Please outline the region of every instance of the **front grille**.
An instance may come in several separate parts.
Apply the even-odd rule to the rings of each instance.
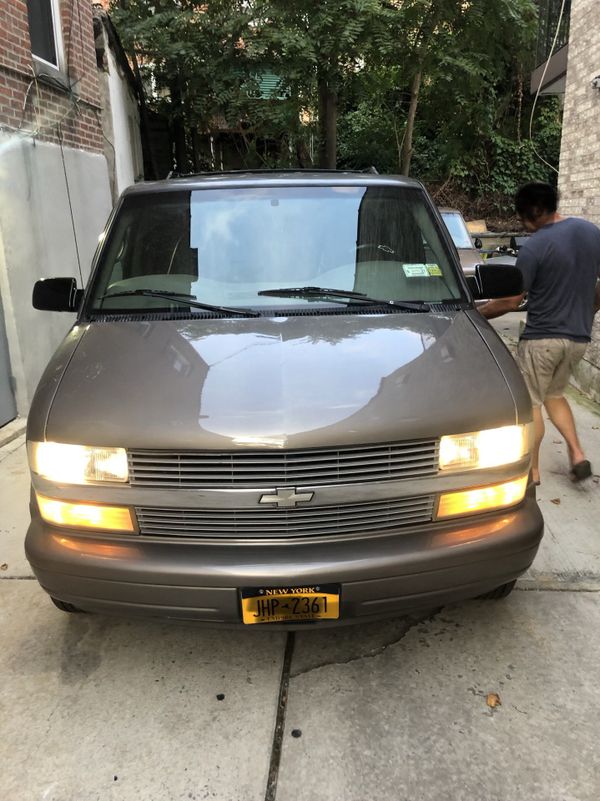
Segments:
[[[438,459],[438,440],[420,440],[380,445],[358,446],[339,449],[321,449],[278,451],[237,451],[233,452],[137,450],[129,452],[129,470],[131,485],[161,488],[225,488],[233,486],[259,487],[296,486],[348,483],[360,483],[395,479],[418,478],[434,475],[437,471]]]
[[[240,537],[255,538],[282,537],[286,538],[309,536],[377,532],[432,521],[434,501],[433,494],[392,500],[336,506],[302,507],[286,509],[264,507],[236,509],[181,509],[138,507],[136,511],[141,535],[213,538],[231,538]]]

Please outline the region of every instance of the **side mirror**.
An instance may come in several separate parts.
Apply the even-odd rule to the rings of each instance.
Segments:
[[[83,296],[83,290],[78,290],[75,278],[52,278],[39,280],[34,285],[32,297],[32,303],[33,307],[39,310],[73,312],[77,310]]]
[[[473,243],[475,248],[479,250],[481,250],[483,246],[483,243],[481,239],[482,238],[476,237]]]
[[[476,265],[475,274],[467,277],[467,282],[475,299],[489,299],[519,296],[523,291],[523,279],[521,271],[515,266],[487,263]]]
[[[528,238],[527,236],[512,236],[510,240],[510,248],[515,251],[518,251],[520,247],[524,245]]]

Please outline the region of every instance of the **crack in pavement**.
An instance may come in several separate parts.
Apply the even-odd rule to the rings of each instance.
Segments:
[[[328,666],[349,664],[353,662],[374,658],[385,652],[389,648],[401,642],[411,630],[422,623],[431,621],[443,611],[444,607],[439,607],[421,616],[408,616],[405,628],[400,635],[391,640],[357,655],[341,660],[328,660],[296,672],[291,671],[289,676],[290,680]]]
[[[295,642],[295,632],[289,632],[286,639],[281,675],[276,718],[273,736],[265,796],[265,801],[275,801],[277,793],[277,788],[283,745],[283,739],[288,701],[290,674]]]
[[[439,607],[423,616],[408,616],[405,628],[399,636],[347,659],[330,659],[297,671],[290,671],[289,680],[294,679],[325,667],[329,666],[350,664],[354,662],[379,656],[389,648],[401,642],[412,629],[422,623],[433,621],[446,607]],[[597,587],[591,587],[575,583],[571,584],[564,582],[553,584],[545,583],[538,585],[532,582],[529,586],[516,586],[515,589],[524,592],[558,592],[591,593],[600,592],[600,579]]]

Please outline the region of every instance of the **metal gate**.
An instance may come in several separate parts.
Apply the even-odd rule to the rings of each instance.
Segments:
[[[11,383],[11,373],[9,360],[8,347],[5,330],[2,303],[0,297],[0,427],[16,417],[16,408],[14,396]]]

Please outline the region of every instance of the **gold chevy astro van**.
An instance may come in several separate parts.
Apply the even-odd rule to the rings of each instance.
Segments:
[[[544,528],[529,475],[532,411],[526,388],[510,354],[474,306],[473,299],[515,295],[522,289],[517,268],[479,265],[472,278],[465,279],[450,235],[422,185],[409,179],[356,172],[281,172],[200,175],[138,185],[124,192],[99,245],[88,287],[79,290],[71,278],[37,282],[33,302],[38,309],[76,312],[77,320],[41,378],[29,417],[27,435],[32,482],[31,519],[25,549],[38,581],[61,610],[164,616],[216,624],[325,626],[363,621],[476,596],[504,597],[535,556]]]

